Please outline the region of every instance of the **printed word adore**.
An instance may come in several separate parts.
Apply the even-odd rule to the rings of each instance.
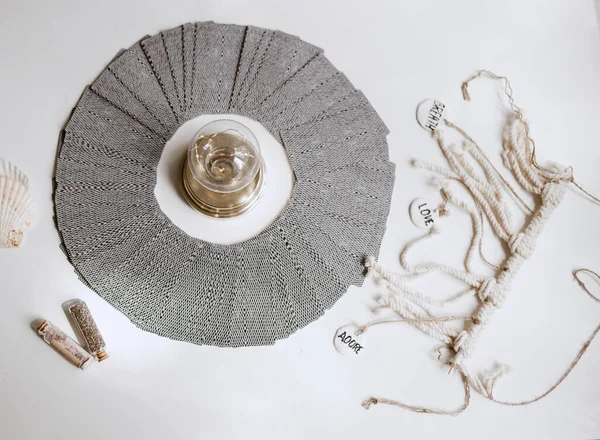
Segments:
[[[344,331],[336,337],[339,338],[343,344],[347,345],[351,350],[353,350],[355,354],[358,354],[363,347],[359,342],[355,340],[353,336]]]

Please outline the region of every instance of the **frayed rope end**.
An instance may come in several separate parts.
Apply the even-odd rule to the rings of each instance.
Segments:
[[[371,256],[367,256],[364,261],[363,265],[367,269],[367,273],[366,275],[367,277],[372,279],[376,282],[378,282],[382,279],[376,268],[376,261],[375,257]]]
[[[416,159],[411,159],[410,163],[411,165],[412,166],[416,168],[425,168],[425,165],[423,161]]]
[[[468,91],[468,81],[465,81],[462,85],[461,90],[462,88],[462,90],[463,99],[466,101],[471,101],[471,99],[470,95]]]
[[[363,402],[362,405],[366,410],[369,410],[371,406],[371,405],[375,405],[378,403],[378,399],[371,397]]]

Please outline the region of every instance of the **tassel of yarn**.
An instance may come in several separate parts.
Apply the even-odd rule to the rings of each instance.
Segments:
[[[497,75],[487,70],[480,70],[463,82],[461,88],[464,101],[470,101],[471,97],[468,91],[468,87],[471,82],[476,79],[484,76],[496,80],[501,80],[504,84],[504,92],[509,101],[509,104],[514,113],[513,118],[520,122],[518,125],[522,135],[521,142],[527,142],[528,157],[522,158],[536,169],[550,178],[558,171],[554,170],[550,167],[545,167],[538,164],[535,153],[535,143],[529,134],[529,128],[522,111],[520,107],[516,105],[513,95],[513,89],[507,77]],[[586,190],[576,182],[573,176],[573,171],[570,166],[566,176],[563,174],[562,179],[566,179],[576,187],[580,191],[595,202],[600,204],[600,198],[596,197]]]

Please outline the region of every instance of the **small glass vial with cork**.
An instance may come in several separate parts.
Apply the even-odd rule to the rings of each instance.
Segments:
[[[85,302],[81,300],[73,300],[68,306],[69,313],[75,324],[77,329],[86,345],[89,352],[92,355],[100,362],[110,357],[106,351],[105,342]]]
[[[38,325],[37,330],[38,334],[43,338],[45,342],[51,346],[60,354],[72,364],[81,369],[85,369],[92,361],[92,356],[88,353],[78,344],[74,340],[69,337],[57,327],[46,320],[44,320]]]

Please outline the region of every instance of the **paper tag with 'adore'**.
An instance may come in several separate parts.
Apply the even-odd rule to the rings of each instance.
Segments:
[[[417,119],[422,128],[432,132],[442,125],[447,113],[446,106],[440,101],[433,99],[427,99],[419,104],[417,108]]]
[[[357,334],[358,330],[356,326],[350,324],[339,328],[336,333],[334,339],[334,345],[337,352],[342,355],[347,356],[356,356],[361,354],[364,352],[365,338],[364,333]]]

